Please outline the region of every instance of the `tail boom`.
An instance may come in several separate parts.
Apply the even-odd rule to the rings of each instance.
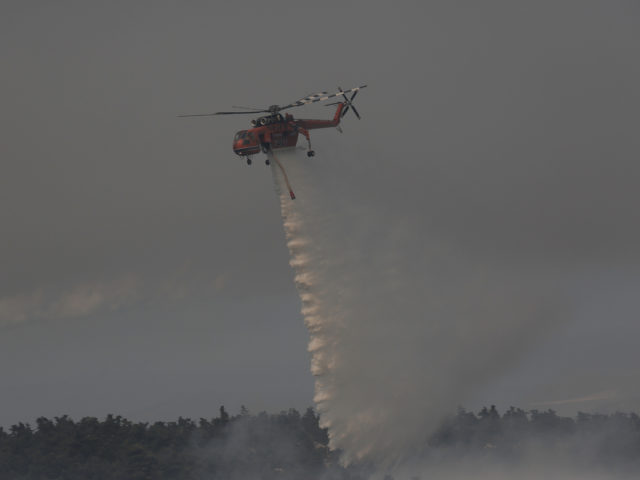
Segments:
[[[337,105],[336,111],[332,120],[299,119],[296,122],[297,125],[304,128],[308,130],[315,129],[334,127],[338,126],[341,118],[342,112],[346,104],[342,102]]]

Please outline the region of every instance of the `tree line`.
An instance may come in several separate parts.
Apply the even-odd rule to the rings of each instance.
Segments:
[[[566,463],[610,469],[634,470],[640,473],[640,417],[634,413],[594,414],[579,412],[574,418],[560,416],[552,409],[527,411],[512,406],[500,416],[495,406],[482,408],[477,414],[460,408],[456,414],[445,420],[439,429],[430,436],[423,451],[425,457],[433,456],[434,451],[441,457],[452,459],[467,455],[510,462],[515,464],[535,457],[535,461]]]
[[[238,415],[232,416],[221,406],[217,417],[195,421],[184,417],[172,422],[132,422],[120,416],[108,415],[103,421],[89,416],[76,421],[67,416],[37,419],[34,425],[18,423],[7,430],[0,428],[0,480],[82,479],[111,480],[165,479],[286,480],[323,477],[338,480],[364,480],[370,470],[367,465],[340,466],[338,451],[330,450],[327,430],[320,427],[319,416],[311,407],[302,415],[295,408],[275,414],[260,413],[254,416],[244,406]],[[417,449],[426,461],[435,456],[454,460],[470,455],[517,462],[530,452],[533,446],[549,454],[607,466],[620,466],[640,470],[640,417],[634,413],[605,415],[580,413],[574,418],[558,416],[553,410],[527,411],[512,407],[501,415],[494,406],[473,413],[462,409],[445,420],[437,431],[425,435],[424,445]]]

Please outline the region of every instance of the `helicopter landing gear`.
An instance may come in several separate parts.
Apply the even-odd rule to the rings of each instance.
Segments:
[[[270,145],[267,143],[263,143],[262,146],[262,150],[264,154],[268,153],[270,149]]]
[[[299,131],[303,134],[306,139],[308,144],[308,148],[307,155],[309,157],[315,156],[315,152],[312,150],[311,145],[310,136],[308,130],[304,128],[300,127],[299,126]]]
[[[252,164],[252,159],[249,157],[247,157],[246,161],[249,166]]]

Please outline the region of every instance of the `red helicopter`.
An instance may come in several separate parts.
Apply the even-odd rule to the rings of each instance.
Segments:
[[[364,85],[347,90],[338,87],[340,91],[329,95],[325,91],[309,95],[285,106],[273,105],[264,109],[252,109],[248,107],[233,107],[250,110],[244,111],[219,112],[204,114],[179,115],[179,117],[196,117],[220,115],[245,114],[267,113],[267,115],[251,120],[252,129],[239,131],[234,135],[233,150],[237,155],[246,157],[247,164],[252,165],[251,155],[257,154],[261,151],[267,154],[266,165],[270,165],[270,157],[274,158],[282,172],[288,187],[291,198],[296,198],[289,185],[287,177],[283,167],[273,154],[273,150],[296,146],[300,133],[307,139],[308,147],[307,156],[311,157],[316,154],[311,148],[309,130],[323,128],[336,127],[341,131],[339,124],[342,117],[351,109],[359,120],[360,116],[352,102],[359,91],[367,86]],[[338,106],[332,120],[296,119],[289,113],[282,115],[281,111],[317,102],[324,101],[342,96],[342,101],[326,104]],[[351,98],[346,96],[353,91]]]
[[[250,156],[261,152],[268,153],[272,150],[289,147],[295,147],[300,133],[306,137],[309,147],[307,153],[309,157],[314,156],[315,152],[311,148],[309,130],[321,128],[339,127],[340,120],[351,108],[359,120],[360,114],[352,103],[359,90],[367,86],[365,85],[344,91],[339,86],[339,92],[329,95],[325,91],[310,95],[285,106],[273,105],[265,109],[245,111],[218,112],[206,114],[179,115],[179,117],[192,117],[221,115],[267,113],[267,115],[251,120],[251,129],[238,131],[234,136],[233,150],[237,155],[247,157],[247,165],[252,163]],[[344,97],[341,102],[335,102],[327,105],[339,105],[332,120],[296,119],[289,113],[283,115],[279,112],[288,109],[334,98],[340,96]],[[350,100],[346,95],[353,92]],[[237,108],[248,108],[246,107],[233,107]]]

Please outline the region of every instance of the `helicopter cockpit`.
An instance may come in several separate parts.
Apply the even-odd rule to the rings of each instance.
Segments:
[[[234,137],[233,148],[235,153],[242,156],[254,154],[260,152],[260,146],[258,140],[252,131],[242,130],[236,133]]]

